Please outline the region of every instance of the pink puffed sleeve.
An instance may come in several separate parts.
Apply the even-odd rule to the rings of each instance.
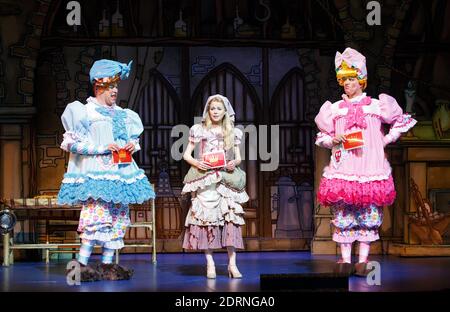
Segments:
[[[203,137],[203,128],[201,124],[195,124],[190,128],[189,135],[189,141],[193,143],[197,143],[201,141]]]
[[[397,102],[394,98],[386,94],[379,94],[379,102],[381,114],[381,118],[384,123],[392,125],[391,126],[389,133],[385,135],[383,139],[384,145],[394,142],[400,137],[402,133],[406,133],[410,129],[418,122],[408,114],[404,114],[401,108]]]
[[[329,101],[326,101],[322,106],[318,114],[315,118],[315,122],[319,130],[316,137],[315,144],[319,146],[332,149],[333,145],[332,140],[335,134],[334,123],[332,116],[331,105],[333,104]]]

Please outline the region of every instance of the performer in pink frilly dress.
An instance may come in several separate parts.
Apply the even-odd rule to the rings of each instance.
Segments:
[[[336,52],[335,63],[337,78],[340,85],[344,87],[343,99],[334,103],[328,101],[323,104],[315,120],[319,130],[315,143],[319,146],[332,149],[330,164],[324,169],[317,196],[320,205],[330,206],[333,214],[332,223],[334,227],[333,240],[340,244],[342,258],[337,263],[342,264],[351,264],[351,250],[353,241],[359,241],[359,261],[354,267],[357,275],[368,275],[366,266],[370,247],[370,243],[379,239],[379,228],[382,224],[383,214],[383,206],[391,205],[394,201],[396,196],[390,165],[385,156],[384,147],[388,144],[394,142],[416,124],[416,120],[404,113],[394,98],[386,94],[380,94],[378,99],[369,97],[363,91],[367,85],[367,73],[365,57],[354,49],[348,48],[341,54]],[[344,149],[343,145],[347,140],[344,135],[357,131],[362,131],[364,146],[353,149]],[[389,132],[385,136],[382,123],[391,125]]]

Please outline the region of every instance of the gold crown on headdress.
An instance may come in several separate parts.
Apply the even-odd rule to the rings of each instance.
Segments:
[[[344,60],[338,68],[337,67],[336,73],[337,79],[341,79],[345,77],[357,77],[358,75],[357,69],[353,67],[349,67],[347,63]]]
[[[358,77],[358,69],[354,67],[349,67],[347,63],[343,60],[341,64],[336,70],[336,75],[338,83],[342,86],[344,83],[344,78],[350,77],[354,77],[358,79],[359,83],[362,85],[363,89],[365,89],[367,85],[367,78],[362,78],[362,79]]]

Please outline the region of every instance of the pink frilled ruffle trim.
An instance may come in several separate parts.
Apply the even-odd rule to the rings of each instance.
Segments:
[[[184,249],[198,250],[215,249],[231,246],[240,249],[244,249],[244,246],[241,227],[230,222],[226,222],[223,227],[215,226],[205,226],[191,225],[186,228],[183,244]]]
[[[392,175],[389,178],[384,180],[365,182],[351,181],[340,179],[328,179],[322,176],[317,197],[318,201],[321,205],[330,206],[343,203],[363,207],[371,206],[371,204],[379,206],[391,205],[394,201],[396,196]]]

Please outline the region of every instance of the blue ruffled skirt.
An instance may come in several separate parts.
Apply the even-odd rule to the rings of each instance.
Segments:
[[[143,170],[140,169],[131,174],[124,174],[117,172],[103,172],[71,173],[65,173],[58,197],[58,204],[67,204],[72,205],[77,204],[81,204],[89,199],[100,200],[107,202],[126,204],[140,204],[150,199],[155,198],[155,193],[146,176]]]

